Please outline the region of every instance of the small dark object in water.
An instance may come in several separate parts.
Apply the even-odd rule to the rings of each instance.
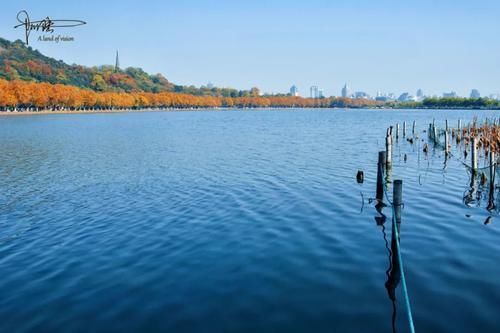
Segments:
[[[470,218],[472,216],[469,214],[465,214],[465,217]]]
[[[356,176],[357,182],[358,183],[363,183],[364,179],[364,175],[363,171],[359,170],[358,171]]]
[[[468,152],[467,150],[464,150],[464,158],[467,158]]]
[[[484,225],[487,225],[491,222],[492,216],[488,216],[484,223]]]
[[[407,141],[411,144],[413,144],[414,143],[413,138],[408,138]]]
[[[404,154],[404,162],[408,161],[407,160],[407,154]]]
[[[428,151],[428,147],[427,143],[425,144],[424,145],[423,149],[424,153],[427,153]]]
[[[485,173],[481,173],[481,185],[485,185],[487,181],[487,177],[486,177]]]

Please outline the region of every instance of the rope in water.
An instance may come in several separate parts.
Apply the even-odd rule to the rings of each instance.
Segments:
[[[397,226],[396,215],[394,203],[390,201],[385,186],[384,188],[385,196],[391,205],[392,213],[392,232],[394,233],[396,244],[397,254],[401,277],[401,282],[404,296],[405,300],[406,311],[407,313],[410,330],[411,333],[415,333],[415,330],[412,313],[410,302],[410,299],[407,287],[406,282],[403,263],[403,259],[401,253],[399,239],[399,234]]]
[[[403,261],[400,248],[399,238],[399,234],[395,218],[395,212],[394,205],[392,205],[392,211],[393,215],[392,220],[393,227],[392,228],[395,235],[397,249],[397,253],[401,276],[401,280],[403,291],[405,298],[405,302],[407,313],[410,328],[410,332],[415,333],[415,331],[409,295],[407,287],[406,282],[403,264]]]

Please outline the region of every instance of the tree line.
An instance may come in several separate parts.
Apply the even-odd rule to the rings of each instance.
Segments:
[[[476,98],[454,97],[432,97],[424,99],[422,103],[422,107],[433,108],[500,108],[500,101],[494,99],[486,98]]]
[[[313,108],[336,107],[374,107],[381,106],[381,103],[372,100],[341,98],[333,97],[329,98],[315,99],[292,96],[257,96],[235,97],[213,96],[198,96],[184,93],[166,92],[153,93],[149,92],[100,92],[68,85],[32,82],[19,80],[9,81],[0,79],[0,110],[4,111],[75,110],[111,110],[156,108],[160,109],[167,108],[206,108],[229,107],[247,108],[266,107],[309,107]]]

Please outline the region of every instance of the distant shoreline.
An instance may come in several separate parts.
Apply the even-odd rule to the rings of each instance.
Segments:
[[[461,110],[465,111],[470,110],[500,110],[496,108],[414,108],[400,108],[382,107],[372,108],[368,107],[352,108],[329,107],[319,108],[297,107],[250,107],[246,108],[224,107],[218,107],[216,108],[177,108],[155,109],[127,109],[113,110],[109,109],[105,110],[74,110],[54,111],[50,110],[34,111],[0,111],[0,117],[40,115],[55,115],[78,114],[98,114],[121,113],[162,112],[202,111],[206,111],[253,110],[333,110],[391,110],[395,111],[410,110]]]
[[[376,108],[315,108],[293,107],[260,107],[262,108],[255,107],[251,108],[223,107],[218,107],[216,108],[176,108],[154,109],[132,109],[110,110],[78,110],[70,111],[72,110],[56,111],[49,110],[37,111],[18,111],[14,112],[0,111],[0,117],[3,116],[9,117],[10,116],[36,115],[69,114],[96,114],[119,113],[163,112],[172,112],[195,111],[224,111],[235,110],[239,111],[246,110],[297,110],[306,109],[323,110],[362,109],[370,109],[374,110]],[[389,107],[384,109],[390,109]]]

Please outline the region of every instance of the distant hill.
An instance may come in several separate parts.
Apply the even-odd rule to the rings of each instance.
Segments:
[[[115,71],[113,66],[86,67],[79,65],[69,65],[62,61],[48,57],[26,45],[20,40],[12,42],[0,37],[0,79],[29,81],[71,85],[83,88],[91,89],[98,92],[178,92],[196,95],[213,96],[238,97],[255,95],[256,91],[244,90],[238,90],[230,88],[202,87],[175,85],[167,80],[162,74],[151,75],[138,68],[131,67]]]
[[[69,65],[60,60],[56,60],[42,54],[38,51],[26,46],[20,40],[13,42],[0,38],[0,77],[9,80],[19,79],[29,81],[56,83],[72,85],[97,91],[123,91],[127,92],[140,91],[151,92],[174,91],[176,87],[160,74],[150,75],[139,68],[131,68],[115,71],[112,66],[88,67],[77,65]]]

